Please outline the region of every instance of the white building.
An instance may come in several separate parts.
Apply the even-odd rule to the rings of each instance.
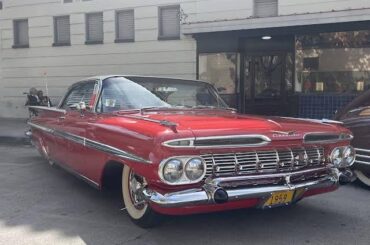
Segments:
[[[46,82],[49,96],[56,102],[62,96],[69,85],[85,77],[104,74],[136,74],[211,80],[216,85],[229,103],[243,112],[317,117],[328,115],[370,84],[370,1],[365,0],[79,0],[2,0],[0,14],[0,117],[27,117],[24,92],[33,87],[45,90]]]

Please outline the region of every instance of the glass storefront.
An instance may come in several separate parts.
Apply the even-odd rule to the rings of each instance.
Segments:
[[[370,31],[351,31],[347,32],[336,32],[301,35],[297,35],[295,43],[296,47],[295,65],[296,69],[296,79],[295,90],[299,95],[299,102],[298,106],[299,110],[298,116],[302,117],[317,118],[331,118],[337,110],[343,107],[360,93],[369,88],[370,84]]]
[[[367,89],[370,85],[370,31],[354,31],[350,32],[345,32],[323,33],[311,35],[304,35],[296,36],[296,92],[309,93],[358,93]]]
[[[269,42],[257,37],[249,38],[239,38],[238,45],[234,52],[225,52],[219,46],[215,52],[199,52],[199,79],[208,81],[214,84],[228,104],[232,107],[237,108],[242,112],[272,115],[285,115],[312,118],[331,118],[335,112],[350,101],[360,93],[370,88],[370,31],[328,32],[323,33],[295,34],[273,37]],[[229,49],[230,43],[225,42],[225,47]],[[208,42],[217,42],[209,37]]]

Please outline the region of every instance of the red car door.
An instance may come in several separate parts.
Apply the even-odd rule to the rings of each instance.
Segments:
[[[65,114],[64,111],[56,108],[50,108],[46,110],[40,110],[38,116],[33,118],[29,123],[32,126],[37,129],[38,128],[43,129],[33,132],[35,141],[33,142],[39,146],[38,148],[41,152],[50,162],[54,162],[63,163],[63,158],[60,157],[60,152],[63,150],[61,149],[67,145],[63,138],[58,137],[56,133],[48,133],[53,132],[59,129],[61,125],[61,118],[64,118]]]
[[[92,81],[87,81],[81,82],[73,86],[62,104],[62,108],[66,109],[66,114],[61,120],[60,129],[59,133],[63,139],[64,142],[59,153],[59,157],[63,158],[63,162],[69,169],[82,174],[84,173],[83,167],[85,164],[85,157],[87,153],[86,145],[85,144],[86,130],[90,117],[96,115],[92,112],[94,101],[96,97],[98,82],[94,80]],[[82,103],[87,107],[83,110],[78,110]]]

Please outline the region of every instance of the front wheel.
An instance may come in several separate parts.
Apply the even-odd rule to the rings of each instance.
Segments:
[[[366,172],[358,170],[354,170],[355,173],[357,177],[362,183],[368,187],[370,187],[370,173],[368,172]]]
[[[122,188],[124,203],[127,211],[132,221],[137,225],[143,228],[149,228],[157,225],[161,222],[163,217],[159,214],[154,211],[146,201],[142,193],[142,189],[147,185],[145,178],[138,175],[129,167],[125,166],[122,173]]]

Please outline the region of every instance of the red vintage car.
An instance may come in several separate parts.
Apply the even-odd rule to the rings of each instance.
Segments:
[[[147,227],[157,224],[162,215],[183,215],[252,207],[269,208],[293,204],[306,197],[336,190],[340,182],[348,182],[352,174],[349,169],[355,158],[355,151],[350,145],[352,133],[335,122],[299,119],[242,115],[227,106],[212,86],[206,82],[154,77],[124,76],[106,76],[87,79],[72,85],[57,108],[33,107],[39,111],[38,116],[30,120],[33,143],[44,157],[52,164],[58,164],[97,188],[101,189],[117,182],[122,186],[123,200],[129,215],[136,224]]]

